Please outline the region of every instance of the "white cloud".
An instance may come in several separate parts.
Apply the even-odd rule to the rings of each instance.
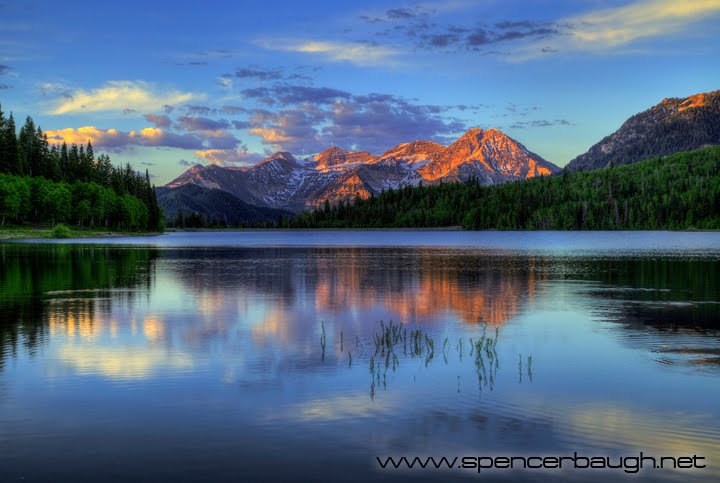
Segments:
[[[256,163],[262,159],[262,155],[249,152],[245,145],[230,149],[219,149],[197,150],[195,154],[207,162],[221,166],[236,166],[251,165]]]
[[[399,63],[396,58],[400,51],[384,46],[362,43],[305,40],[296,42],[288,41],[283,42],[267,41],[257,42],[266,49],[303,53],[320,56],[332,62],[348,62],[360,66],[395,65]]]
[[[50,114],[65,114],[78,112],[121,111],[128,108],[147,111],[160,109],[164,105],[173,105],[204,97],[196,94],[174,90],[161,90],[152,84],[142,81],[109,81],[103,87],[87,90],[79,89],[69,92],[56,102]]]
[[[618,51],[620,48],[644,39],[672,35],[685,31],[690,25],[720,14],[720,0],[641,0],[619,7],[597,10],[561,20],[557,24],[569,26],[569,30],[567,34],[531,43],[523,47],[515,54],[510,56],[516,60],[524,60],[542,55],[543,51],[576,52],[593,52],[604,53]]]

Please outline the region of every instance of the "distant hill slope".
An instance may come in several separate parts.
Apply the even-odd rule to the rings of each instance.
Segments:
[[[495,184],[560,172],[559,168],[496,129],[470,129],[449,147],[428,141],[415,141],[398,145],[378,157],[366,152],[353,152],[333,147],[310,159],[300,160],[286,152],[279,152],[252,166],[243,168],[195,165],[166,186],[174,188],[189,184],[223,190],[252,205],[285,209],[296,212],[322,205],[326,199],[331,203],[369,197],[385,190],[406,186],[414,186],[475,178],[482,184]]]
[[[495,186],[483,186],[476,182],[450,183],[439,185],[401,188],[365,200],[300,214],[290,222],[290,226],[298,228],[438,227],[460,225],[467,229],[535,230],[605,230],[720,229],[720,147],[712,147],[623,166],[584,172],[566,172],[558,176],[534,178]]]
[[[590,148],[589,151],[573,159],[566,167],[571,171],[598,169],[606,167],[611,161],[616,165],[629,164],[644,160],[654,156],[664,156],[679,152],[693,150],[707,146],[720,144],[720,91],[698,94],[685,98],[675,98],[665,99],[657,105],[628,119],[618,130]]]
[[[206,188],[193,184],[186,184],[175,188],[169,188],[165,187],[157,188],[157,197],[159,206],[164,210],[166,218],[172,220],[177,216],[178,210],[182,210],[183,214],[187,216],[194,212],[205,216],[208,220],[212,218],[218,221],[224,221],[227,225],[240,224],[250,224],[268,221],[277,222],[282,217],[288,218],[294,214],[285,210],[254,206],[244,202],[233,195],[223,190]]]

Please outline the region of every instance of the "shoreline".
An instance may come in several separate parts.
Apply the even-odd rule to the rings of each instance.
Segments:
[[[182,229],[170,228],[165,230],[164,234],[175,233],[214,232],[312,232],[321,231],[325,232],[336,231],[365,232],[371,231],[376,232],[453,232],[457,231],[472,232],[521,232],[525,233],[540,232],[578,233],[587,232],[675,232],[685,232],[689,233],[698,232],[720,232],[720,229],[685,229],[681,230],[661,229],[652,230],[648,229],[628,230],[501,230],[497,229],[475,230],[466,230],[459,226],[450,226],[446,227],[409,227],[387,228],[196,228]]]
[[[78,229],[70,228],[70,235],[66,238],[58,238],[52,237],[53,228],[23,228],[13,227],[11,228],[0,228],[0,242],[19,240],[30,240],[34,239],[43,240],[61,239],[94,238],[142,237],[163,235],[163,232],[126,232],[110,230],[100,230],[96,231],[88,229]]]
[[[96,231],[71,229],[69,238],[56,238],[51,236],[53,230],[49,228],[20,228],[0,229],[0,243],[24,240],[36,240],[40,243],[44,240],[66,240],[90,238],[96,238],[153,237],[176,233],[239,233],[272,232],[284,233],[291,232],[437,232],[529,232],[541,232],[578,233],[594,231],[611,232],[666,232],[689,233],[713,233],[720,232],[718,229],[662,230],[495,230],[465,230],[459,226],[448,226],[450,227],[382,228],[199,228],[179,229],[173,228],[167,229],[163,232],[127,232],[107,230],[100,230]]]
[[[171,233],[216,232],[302,232],[325,231],[385,231],[389,232],[406,231],[468,231],[459,226],[451,226],[449,227],[433,227],[411,228],[404,227],[402,228],[189,228],[183,229],[169,228],[165,230],[165,233]],[[496,230],[485,230],[488,231],[498,231]]]

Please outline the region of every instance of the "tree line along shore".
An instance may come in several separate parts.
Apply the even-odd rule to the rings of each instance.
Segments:
[[[29,116],[17,134],[13,114],[6,118],[0,107],[0,227],[14,227],[19,229],[64,223],[83,229],[134,231],[162,231],[163,218],[149,174],[137,172],[129,163],[121,167],[113,165],[106,154],[95,156],[92,144],[83,145],[51,144],[43,131]]]

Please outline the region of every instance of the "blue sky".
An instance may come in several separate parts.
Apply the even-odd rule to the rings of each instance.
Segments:
[[[54,140],[93,142],[97,151],[107,152],[115,162],[131,161],[138,169],[149,168],[158,184],[165,183],[194,163],[246,166],[279,149],[304,158],[332,145],[377,153],[411,139],[430,139],[447,144],[470,127],[499,128],[548,160],[561,166],[619,127],[626,118],[669,97],[680,97],[720,88],[720,0],[529,1],[455,0],[420,2],[382,1],[350,2],[327,1],[157,2],[0,2],[0,102],[6,114],[11,110],[20,123],[29,113]]]

